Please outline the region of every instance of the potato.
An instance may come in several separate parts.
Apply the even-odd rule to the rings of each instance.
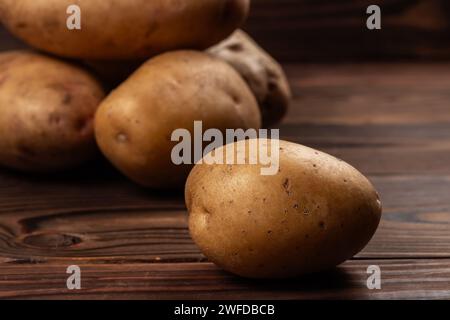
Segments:
[[[191,168],[190,165],[174,165],[171,158],[171,151],[178,142],[171,142],[171,136],[174,130],[184,128],[193,133],[194,121],[198,120],[203,122],[203,131],[213,127],[222,130],[229,128],[259,128],[261,123],[260,115],[256,100],[243,80],[231,66],[202,52],[190,51],[175,51],[158,56],[145,63],[126,81],[108,96],[98,109],[95,121],[95,127],[97,142],[104,154],[120,171],[139,184],[154,188],[171,188],[182,187]]]
[[[261,164],[220,165],[197,164],[189,174],[185,191],[186,202],[189,212],[189,227],[191,235],[206,257],[224,269],[241,276],[252,278],[286,278],[329,269],[354,256],[369,242],[379,223],[381,214],[381,204],[377,193],[369,181],[352,166],[329,155],[304,146],[284,141],[279,141],[279,171],[274,175],[260,175]],[[224,146],[215,152],[235,153],[234,146],[241,152],[253,139]]]
[[[269,127],[274,125],[280,121],[287,112],[291,99],[291,90],[286,76],[280,64],[266,52],[247,34],[243,30],[238,30],[227,39],[207,51],[213,55],[230,63],[241,75],[247,82],[258,101],[262,112],[263,126]]]
[[[1,0],[0,5],[0,17],[11,32],[36,48],[66,57],[89,59],[124,59],[146,58],[164,52],[177,49],[204,49],[224,39],[243,23],[248,13],[250,0],[192,0],[188,1],[162,0],[129,0],[125,1],[109,0],[98,1],[86,0],[18,0]],[[66,25],[69,16],[66,12],[68,7],[75,4],[81,8],[81,30],[69,30]]]
[[[104,95],[103,91],[98,82],[82,69],[46,56],[24,51],[13,51],[0,54],[0,165],[32,172],[42,172],[66,169],[83,163],[97,154],[92,121],[96,110]]]

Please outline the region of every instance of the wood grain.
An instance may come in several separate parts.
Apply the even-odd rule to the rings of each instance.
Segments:
[[[19,265],[10,266],[6,265],[0,266],[0,298],[17,299],[31,298],[50,299],[165,299],[195,300],[200,299],[228,299],[232,300],[253,299],[422,299],[450,299],[450,260],[367,260],[363,261],[349,261],[329,272],[287,281],[257,281],[238,278],[222,271],[210,263],[174,263],[160,264],[80,265],[82,276],[82,288],[79,292],[66,290],[66,265],[36,265],[31,268]],[[377,264],[381,270],[381,290],[368,290],[367,285],[367,266]]]
[[[447,0],[383,0],[374,2],[370,0],[342,0],[338,1],[330,0],[313,1],[305,0],[255,0],[253,4],[253,9],[246,28],[251,34],[279,59],[286,61],[301,61],[374,60],[424,58],[437,58],[448,59],[450,55],[450,30],[449,26],[450,6]],[[368,16],[366,12],[367,6],[374,4],[380,5],[382,15],[382,30],[369,31],[366,26],[366,20]]]
[[[70,263],[76,261],[87,263],[107,263],[204,261],[203,257],[190,238],[187,227],[187,216],[181,196],[165,201],[136,191],[134,186],[118,178],[116,182],[108,181],[108,188],[103,182],[93,183],[77,190],[70,185],[80,185],[77,181],[55,184],[51,182],[41,182],[39,192],[32,190],[34,184],[29,185],[30,196],[24,197],[22,187],[19,192],[2,192],[0,214],[0,263]],[[380,193],[384,207],[383,221],[374,239],[356,258],[446,258],[450,258],[450,201],[447,196],[450,190],[450,177],[420,176],[377,176],[371,178]]]
[[[450,123],[450,115],[447,102],[450,98],[450,63],[343,63],[339,64],[296,64],[287,66],[296,99],[286,123],[317,123],[353,125],[382,125],[386,126],[402,124],[407,126],[430,124],[435,127]],[[430,136],[426,128],[416,133],[415,138]],[[402,130],[403,126],[399,126],[397,130]],[[383,134],[383,130],[379,130],[378,134]]]

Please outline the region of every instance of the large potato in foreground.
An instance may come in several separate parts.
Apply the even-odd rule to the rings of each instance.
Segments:
[[[249,0],[184,0],[180,1],[168,0],[128,0],[124,1],[110,0],[95,1],[89,0],[1,0],[0,5],[0,18],[11,32],[36,48],[66,57],[90,59],[125,59],[146,58],[167,51],[178,49],[204,49],[224,39],[243,23],[249,10]],[[66,12],[68,7],[75,4],[81,8],[81,30],[68,30],[67,21],[69,16]]]
[[[258,101],[262,112],[263,125],[269,127],[277,123],[283,118],[287,111],[291,100],[291,92],[288,80],[280,64],[265,51],[247,34],[243,30],[238,30],[225,40],[218,44],[208,50],[211,54],[231,64],[241,75],[245,79]]]
[[[188,129],[193,135],[194,121],[203,121],[203,131],[213,127],[221,130],[237,128],[259,128],[261,123],[260,116],[256,100],[243,80],[231,66],[204,53],[192,51],[178,51],[161,55],[150,60],[138,69],[133,75],[106,98],[97,111],[95,122],[96,139],[105,156],[121,171],[137,183],[154,188],[182,187],[191,168],[190,165],[174,165],[171,158],[172,149],[178,142],[171,142],[171,136],[175,129]]]
[[[348,164],[324,153],[297,144],[280,141],[279,171],[276,175],[264,176],[260,174],[261,165],[215,165],[197,164],[191,172],[188,179],[185,192],[186,202],[190,214],[189,225],[191,235],[206,257],[224,269],[239,275],[252,278],[279,278],[292,277],[331,268],[350,258],[363,249],[374,233],[379,223],[381,214],[381,204],[374,188],[364,176]],[[248,146],[248,142],[242,141],[217,150],[217,152],[233,152],[233,146]]]
[[[38,172],[60,170],[81,164],[90,159],[97,153],[93,128],[93,116],[104,95],[103,91],[98,82],[83,70],[71,65],[45,56],[23,51],[0,53],[0,164],[6,166],[26,171]]]

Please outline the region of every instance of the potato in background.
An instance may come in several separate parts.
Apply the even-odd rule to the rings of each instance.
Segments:
[[[0,53],[0,165],[31,172],[43,172],[67,169],[81,164],[91,159],[97,154],[93,126],[93,117],[97,108],[105,95],[100,85],[89,73],[78,67],[56,59],[35,53],[24,51],[12,51]]]
[[[189,130],[193,136],[194,121],[203,121],[203,129],[216,128],[221,130],[237,128],[259,128],[261,124],[260,113],[255,99],[245,82],[233,68],[226,63],[202,52],[190,51],[176,51],[157,56],[144,64],[127,80],[109,95],[98,109],[95,121],[97,142],[105,155],[120,171],[139,184],[154,188],[172,188],[184,186],[185,180],[192,166],[188,165],[174,165],[171,159],[172,148],[179,143],[170,141],[174,130],[184,128]]]
[[[225,40],[215,46],[208,49],[207,52],[220,59],[225,61],[231,65],[244,79],[257,99],[262,115],[263,127],[271,127],[280,122],[287,112],[292,96],[288,80],[280,64],[266,52],[248,35],[243,30],[238,30]],[[131,61],[84,61],[99,77],[108,88],[113,88],[117,86],[122,82],[144,62],[140,60],[135,60]]]
[[[129,0],[125,1],[109,0],[98,1],[86,0],[79,0],[75,2],[71,0],[1,0],[0,5],[0,18],[6,27],[15,35],[34,47],[64,57],[87,59],[144,59],[168,51],[178,49],[204,49],[226,38],[243,23],[247,16],[250,4],[250,0],[187,0],[183,1],[167,0]],[[66,12],[68,7],[75,4],[81,8],[81,30],[68,30],[67,21],[69,16]]]
[[[281,121],[288,109],[292,96],[288,80],[280,64],[265,51],[247,34],[243,30],[238,30],[225,40],[212,48],[208,49],[209,53],[227,62],[235,68],[245,80],[257,99],[262,113],[263,127],[269,127],[274,125]]]

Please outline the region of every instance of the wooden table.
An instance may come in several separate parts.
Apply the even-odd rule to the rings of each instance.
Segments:
[[[101,162],[63,176],[30,176],[0,170],[0,298],[82,298],[107,299],[111,298],[178,299],[296,299],[341,298],[364,299],[397,298],[450,298],[450,64],[433,64],[286,65],[295,97],[290,113],[281,126],[283,138],[324,150],[349,162],[369,176],[381,195],[384,207],[383,220],[375,236],[368,246],[353,259],[327,273],[309,276],[293,281],[252,281],[239,278],[224,272],[205,260],[190,238],[186,222],[187,214],[181,193],[156,193],[141,188],[128,181],[105,163]],[[74,263],[82,269],[82,290],[70,292],[66,287],[66,268]],[[382,273],[382,290],[369,290],[366,285],[368,265],[379,265]]]

